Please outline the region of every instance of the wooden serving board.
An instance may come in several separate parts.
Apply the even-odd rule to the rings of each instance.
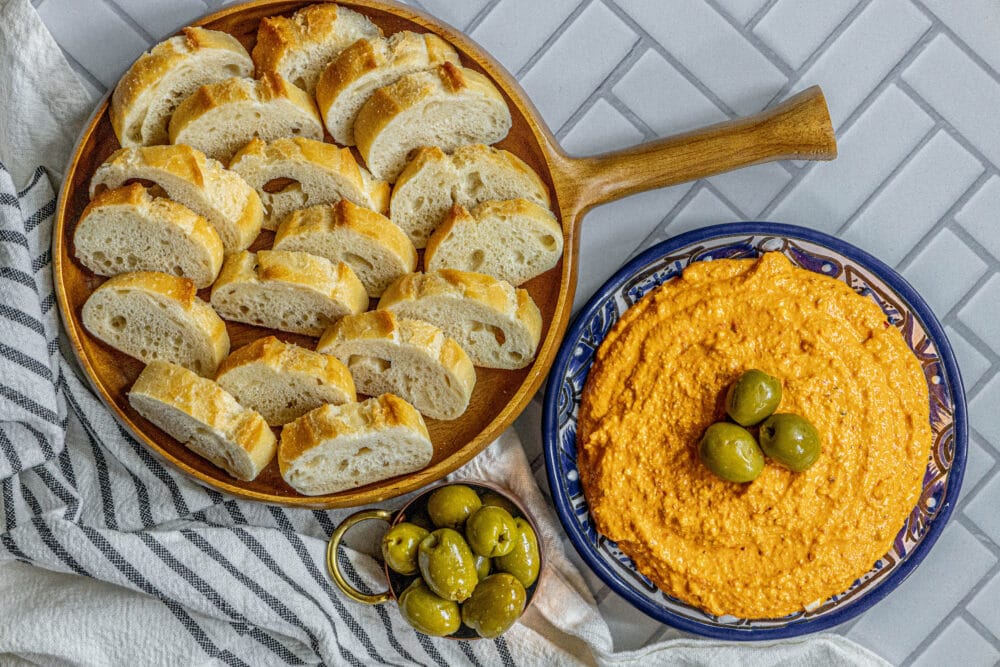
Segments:
[[[776,159],[833,159],[837,147],[822,93],[815,86],[767,112],[607,155],[573,159],[564,153],[514,79],[495,61],[460,32],[407,6],[372,0],[349,0],[338,3],[364,13],[388,35],[401,30],[436,33],[456,47],[464,65],[490,77],[506,98],[514,122],[508,137],[496,145],[519,156],[538,173],[552,194],[553,208],[564,229],[564,255],[556,267],[524,285],[539,307],[543,318],[542,340],[534,364],[517,372],[477,368],[477,383],[466,414],[453,421],[426,420],[435,449],[433,461],[423,470],[349,491],[314,497],[299,495],[282,480],[275,461],[253,482],[241,482],[192,452],[140,416],[128,405],[127,392],[144,365],[95,339],[82,325],[81,308],[88,297],[105,279],[88,271],[75,258],[72,234],[89,199],[88,186],[94,171],[119,145],[110,123],[106,99],[84,129],[66,173],[58,204],[53,239],[53,269],[59,305],[65,327],[76,356],[96,392],[119,420],[142,442],[179,469],[206,484],[237,496],[287,505],[328,508],[365,504],[390,498],[434,482],[474,457],[517,417],[539,387],[552,362],[568,322],[575,289],[580,221],[590,207],[631,194]],[[259,0],[210,14],[193,25],[229,32],[251,51],[261,17],[290,14],[311,2],[300,0]],[[227,321],[232,350],[266,334],[313,349],[316,339]],[[263,232],[251,249],[270,248],[274,233]],[[206,288],[199,295],[207,301],[210,293]]]

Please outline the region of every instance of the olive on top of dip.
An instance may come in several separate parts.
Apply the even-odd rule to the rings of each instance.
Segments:
[[[589,374],[579,412],[578,461],[584,491],[598,531],[614,541],[663,591],[710,613],[748,618],[778,618],[845,590],[887,552],[918,499],[931,445],[928,392],[921,366],[896,328],[887,325],[881,308],[840,281],[793,266],[783,254],[769,253],[756,260],[719,260],[690,264],[682,275],[650,293],[623,315],[602,343]],[[800,414],[822,434],[822,455],[800,473],[784,465],[765,465],[752,484],[738,484],[719,478],[699,460],[699,440],[719,415],[719,399],[746,369],[759,369],[781,381],[782,393],[776,412]]]

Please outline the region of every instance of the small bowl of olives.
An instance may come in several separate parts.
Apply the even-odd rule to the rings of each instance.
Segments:
[[[521,503],[502,488],[488,482],[466,481],[459,483],[444,483],[429,488],[395,512],[381,509],[362,510],[346,518],[332,534],[327,551],[327,568],[334,582],[350,599],[367,604],[380,604],[395,598],[402,616],[420,633],[456,639],[495,638],[511,627],[529,605],[537,589],[543,561],[536,524]],[[375,595],[361,592],[345,580],[337,560],[338,547],[347,529],[366,520],[382,520],[390,525],[379,542],[388,589]]]

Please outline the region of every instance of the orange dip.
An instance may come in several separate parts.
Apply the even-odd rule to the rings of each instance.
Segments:
[[[919,362],[877,305],[837,280],[792,266],[785,256],[773,252],[757,260],[720,260],[696,263],[627,311],[600,347],[586,385],[579,414],[578,461],[586,497],[598,530],[615,542],[665,592],[710,613],[748,618],[781,617],[844,591],[886,553],[919,498],[930,449],[928,389]],[[755,367],[782,380],[783,396],[777,412],[794,412],[808,419],[820,433],[823,454],[809,470],[796,474],[769,460],[758,480],[748,484],[730,483],[715,476],[698,460],[698,441],[709,424],[722,419],[725,390],[741,373]]]

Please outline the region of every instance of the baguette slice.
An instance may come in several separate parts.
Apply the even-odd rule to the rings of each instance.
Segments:
[[[417,147],[428,145],[439,146],[442,150],[451,151],[468,144],[478,143],[491,144],[503,139],[509,131],[512,123],[510,112],[502,96],[493,84],[481,73],[447,62],[433,70],[410,73],[389,86],[376,90],[356,115],[354,129],[357,146],[369,169],[378,178],[394,182],[405,165],[408,154]]]
[[[460,205],[456,205],[428,241],[424,258],[425,268],[429,271],[450,268],[487,274],[515,285],[519,285],[552,268],[561,258],[563,243],[562,230],[549,210],[525,199],[514,199],[501,201],[486,201],[469,211]]]
[[[533,359],[540,340],[542,320],[539,309],[526,291],[484,274],[445,269],[436,272],[407,274],[390,285],[379,300],[378,310],[393,310],[399,317],[424,320],[435,325],[460,344],[476,366],[505,369],[517,369],[527,366]]]
[[[168,361],[192,370],[200,375],[213,375],[222,359],[228,354],[230,343],[225,324],[209,305],[196,296],[195,286],[191,280],[163,273],[145,271],[120,274],[107,280],[92,293],[82,308],[82,320],[88,331],[107,344],[146,363],[158,360]]]
[[[445,335],[438,327],[420,320],[399,318],[390,310],[376,310],[342,318],[321,337],[316,350],[338,357],[348,367],[359,392],[369,395],[395,394],[409,402],[422,414],[435,419],[451,420],[460,416],[467,408],[476,380],[475,370],[469,357],[455,341]]]
[[[350,150],[315,140],[297,137],[278,139],[268,143],[256,138],[252,140],[233,157],[229,166],[253,187],[261,198],[265,209],[264,228],[273,230],[292,211],[309,206],[335,202],[340,199],[348,199],[358,205],[385,214],[388,209],[389,187],[387,183],[374,179],[369,172],[358,164]],[[276,183],[281,189],[273,188]]]
[[[265,72],[258,80],[236,77],[200,87],[177,107],[169,124],[169,137],[172,144],[187,144],[201,150],[210,157],[226,162],[255,136],[267,141],[289,136],[297,136],[320,141],[323,137],[322,123],[312,98],[303,90],[289,83],[278,74]]]
[[[236,76],[246,77],[253,75],[254,67],[249,55],[240,42],[227,33],[195,27],[182,28],[181,34],[162,41],[137,59],[120,80],[111,98],[110,115],[112,126],[122,147],[168,143],[168,124],[174,109],[200,86]]]
[[[390,218],[407,233],[417,248],[423,248],[432,232],[441,224],[453,205],[457,204],[468,209],[489,200],[525,199],[545,208],[551,207],[547,188],[535,172],[518,157],[506,151],[479,144],[460,147],[450,156],[437,147],[421,147],[414,155],[400,175],[393,189],[390,205]]]
[[[207,220],[183,205],[164,198],[151,196],[143,186],[134,183],[124,187],[107,191],[97,196],[85,209],[74,232],[75,256],[89,269],[98,275],[109,276],[132,271],[160,271],[191,279],[197,288],[207,287],[214,281],[221,267],[224,251],[222,241]]]
[[[380,37],[382,32],[368,18],[359,13],[332,3],[320,3],[304,7],[290,17],[278,16],[263,18],[260,22],[257,34],[257,41],[252,54],[257,67],[258,75],[265,72],[276,72],[311,95],[315,92],[316,83],[323,69],[343,50],[359,39]]]
[[[338,143],[349,146],[355,144],[353,127],[358,111],[377,89],[394,83],[405,75],[434,68],[446,62],[460,63],[458,54],[452,46],[432,33],[421,34],[402,30],[385,39],[381,38],[360,39],[340,53],[324,70],[316,86],[316,96],[321,115],[330,134]]]
[[[276,438],[261,415],[240,405],[236,399],[212,381],[198,376],[182,367],[162,361],[152,361],[140,374],[129,393],[130,404],[137,412],[193,451],[218,466],[237,479],[251,481],[268,465],[276,451]]]
[[[355,388],[350,372],[335,356],[312,351],[295,345],[285,343],[273,336],[266,336],[236,350],[223,361],[216,376],[216,382],[242,405],[260,413],[271,427],[283,425],[324,404],[338,404],[355,401]]]
[[[227,253],[244,249],[250,246],[260,232],[263,216],[263,209],[260,198],[252,188],[236,174],[225,169],[221,163],[186,145],[166,145],[118,149],[96,170],[90,185],[90,194],[92,198],[104,189],[115,189],[134,179],[151,181],[165,191],[168,197],[206,218],[213,226],[221,239]]]
[[[417,261],[417,252],[405,234],[387,218],[375,212],[358,206],[346,200],[341,200],[331,206],[317,206],[294,212],[278,227],[274,243],[274,250],[301,251],[324,257],[332,262],[343,262],[349,265],[362,282],[369,296],[378,297],[392,281],[404,274],[415,271]]]
[[[392,477],[422,469],[432,460],[433,448],[424,422],[418,411],[402,399],[390,393],[361,402],[321,406],[283,427],[278,452],[278,464],[283,478],[294,490],[306,495],[327,494],[358,487]]]
[[[369,301],[364,287],[351,269],[344,263],[335,264],[324,258],[301,252],[275,251],[262,250],[256,254],[244,251],[227,257],[211,294],[211,304],[224,319],[317,337],[336,320],[345,315],[358,313],[366,309]]]

